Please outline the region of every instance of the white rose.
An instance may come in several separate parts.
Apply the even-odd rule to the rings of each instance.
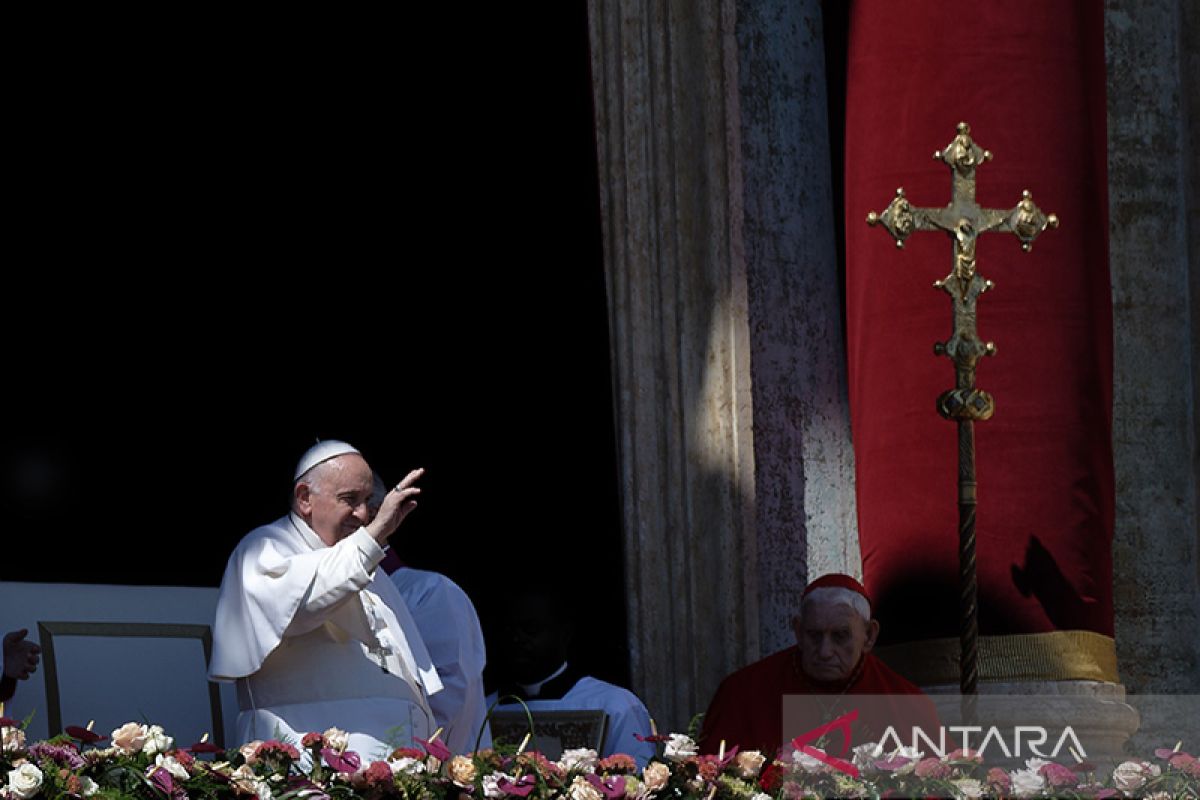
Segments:
[[[17,727],[3,726],[2,731],[2,748],[4,752],[13,752],[24,748],[26,740],[25,735],[23,730]]]
[[[582,776],[577,776],[569,788],[569,796],[570,800],[603,800],[603,795]]]
[[[324,744],[339,754],[345,751],[348,746],[348,738],[349,734],[345,731],[332,726],[323,733]]]
[[[983,785],[979,780],[971,779],[962,779],[951,782],[955,789],[955,793],[956,797],[969,798],[981,798],[983,795]]]
[[[664,751],[664,757],[673,761],[681,761],[698,754],[698,746],[690,737],[684,734],[671,733],[669,737],[669,741],[665,744]]]
[[[145,739],[142,750],[149,755],[169,751],[173,745],[173,737],[167,736],[161,726],[157,725],[153,725],[145,730]]]
[[[861,770],[873,769],[875,761],[883,757],[883,752],[880,744],[871,742],[857,746],[852,749],[852,764]]]
[[[756,750],[738,751],[735,760],[742,777],[750,778],[758,775],[766,759],[762,753]]]
[[[1010,772],[1010,777],[1013,794],[1019,797],[1027,797],[1041,792],[1045,786],[1045,780],[1043,776],[1032,770],[1027,769]]]
[[[9,772],[7,789],[11,796],[25,800],[34,796],[39,792],[43,782],[43,773],[37,766],[29,762],[25,762],[15,769]]]
[[[141,752],[145,741],[146,727],[134,722],[128,722],[111,733],[111,740],[114,746],[125,754]]]
[[[645,786],[651,793],[659,790],[666,786],[670,777],[670,771],[669,767],[661,762],[656,761],[648,764],[643,771],[643,781]]]
[[[760,792],[756,792],[751,798],[751,800],[772,800],[771,796],[767,794]]]
[[[175,778],[182,780],[186,780],[190,777],[185,767],[172,756],[165,756],[159,753],[155,758],[155,765],[148,771],[151,773],[158,768],[163,768]]]
[[[498,788],[499,781],[508,777],[503,772],[494,772],[489,775],[483,777],[481,782],[485,798],[499,798],[505,796],[505,792]]]
[[[79,776],[81,791],[81,795],[84,797],[88,797],[96,794],[99,790],[98,784],[90,778],[86,776]]]
[[[567,772],[577,770],[590,773],[594,772],[599,760],[597,751],[585,748],[565,749],[557,763],[560,768]]]
[[[1142,763],[1127,760],[1118,765],[1113,772],[1114,785],[1122,791],[1127,793],[1141,787],[1146,781]]]
[[[1054,762],[1039,758],[1033,757],[1026,760],[1026,768],[1034,772],[1039,772],[1042,767],[1050,764]]]
[[[793,750],[792,759],[795,765],[806,772],[811,773],[824,771],[826,764],[819,759],[806,753],[801,750]],[[824,753],[823,751],[818,748],[812,747],[813,750]]]
[[[393,761],[387,762],[392,771],[393,775],[403,773],[412,775],[416,775],[426,771],[426,767],[423,761],[408,757],[403,757]]]

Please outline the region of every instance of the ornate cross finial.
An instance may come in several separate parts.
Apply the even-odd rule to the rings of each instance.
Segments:
[[[976,246],[978,235],[992,231],[1011,232],[1021,240],[1023,250],[1029,252],[1035,239],[1048,227],[1059,226],[1055,214],[1045,215],[1034,202],[1030,191],[1022,191],[1022,198],[1010,211],[981,208],[975,200],[975,169],[992,158],[992,153],[979,147],[971,137],[969,124],[960,122],[954,140],[933,156],[952,169],[952,196],[945,208],[923,208],[910,205],[902,187],[882,213],[869,212],[866,220],[871,226],[882,224],[901,249],[906,238],[916,231],[938,230],[948,234],[954,244],[950,274],[933,284],[952,298],[955,325],[948,341],[935,343],[934,353],[947,356],[955,363],[956,387],[941,394],[936,402],[939,415],[958,422],[958,492],[959,520],[961,687],[964,696],[973,696],[977,690],[977,597],[975,551],[976,478],[973,422],[989,419],[995,410],[992,396],[975,387],[975,369],[980,357],[996,353],[994,343],[979,340],[976,327],[976,299],[995,285],[977,273]]]

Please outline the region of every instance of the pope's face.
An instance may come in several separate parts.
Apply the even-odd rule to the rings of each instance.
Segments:
[[[373,486],[372,472],[364,459],[358,454],[348,454],[332,459],[324,465],[322,473],[313,486],[299,485],[297,497],[300,514],[324,543],[331,546],[353,533],[371,519],[368,506]]]
[[[862,657],[873,646],[878,630],[878,622],[866,622],[858,612],[848,605],[840,603],[835,604],[813,601],[803,605],[803,614],[794,622],[801,658],[801,668],[810,679],[826,682],[836,682],[848,679]]]

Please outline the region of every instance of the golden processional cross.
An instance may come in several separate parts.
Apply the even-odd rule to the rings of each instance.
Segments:
[[[1029,251],[1035,238],[1048,227],[1057,227],[1059,221],[1054,214],[1046,215],[1034,204],[1030,191],[1024,191],[1018,204],[1010,210],[982,209],[976,201],[975,169],[993,156],[972,141],[969,125],[962,121],[952,142],[933,157],[949,165],[952,175],[952,197],[945,208],[921,208],[910,205],[901,187],[881,215],[871,211],[866,218],[869,225],[883,224],[900,249],[913,231],[943,231],[953,242],[952,268],[947,277],[934,282],[934,287],[948,293],[953,303],[953,331],[949,340],[934,344],[935,354],[948,356],[955,364],[956,387],[939,395],[936,408],[942,417],[957,421],[960,594],[960,687],[964,696],[977,693],[977,592],[975,550],[976,492],[974,422],[989,419],[995,410],[992,396],[975,386],[975,369],[982,355],[995,355],[995,344],[978,339],[976,321],[976,298],[994,286],[992,281],[983,279],[976,270],[976,240],[980,234],[993,231],[1011,232],[1021,240],[1023,250]]]

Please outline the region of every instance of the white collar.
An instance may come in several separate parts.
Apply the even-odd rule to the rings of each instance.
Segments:
[[[564,661],[557,670],[547,677],[537,682],[527,685],[523,684],[519,684],[526,695],[534,699],[540,693],[542,686],[565,672],[568,666],[567,662]]]
[[[298,515],[294,512],[289,513],[289,519],[295,529],[300,535],[303,541],[313,550],[318,550],[328,547],[306,522]]]

